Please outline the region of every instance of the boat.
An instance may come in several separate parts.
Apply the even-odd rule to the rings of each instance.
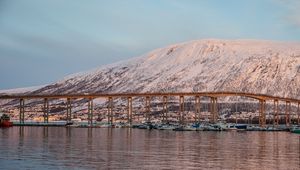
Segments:
[[[129,125],[123,122],[119,122],[113,125],[115,126],[113,127],[118,128],[122,128],[129,127]],[[133,126],[132,125],[132,127],[133,127]]]
[[[265,128],[253,125],[247,126],[247,129],[245,130],[250,131],[265,131]]]
[[[226,130],[233,131],[238,131],[239,132],[248,130],[247,129],[247,125],[245,124],[229,124],[228,123],[227,128]]]
[[[205,127],[202,125],[201,125],[197,127],[196,130],[197,131],[204,131]]]
[[[290,131],[290,132],[298,134],[300,134],[300,127],[299,126],[297,127],[293,127]]]
[[[166,124],[164,124],[158,127],[157,128],[157,129],[162,130],[172,130],[176,128],[175,126]]]
[[[231,131],[237,131],[238,130],[235,126],[235,124],[227,124],[226,126],[226,130]]]
[[[197,127],[191,126],[184,126],[183,129],[185,131],[196,131],[197,129]]]
[[[10,117],[6,114],[0,114],[0,127],[9,127],[13,126],[13,124],[10,120]]]
[[[105,123],[100,125],[97,127],[104,128],[111,128],[113,125],[109,123]]]
[[[71,121],[67,121],[66,126],[70,126],[74,124],[75,123]]]
[[[291,132],[293,133],[300,134],[300,129],[292,129]]]
[[[136,127],[134,128],[143,129],[149,129],[150,130],[154,128],[154,125],[150,122],[146,122],[141,124],[133,127]]]
[[[282,130],[276,127],[274,127],[270,126],[266,128],[266,131],[282,131]]]
[[[226,130],[226,126],[222,123],[218,123],[214,124],[209,124],[204,126],[204,131],[225,131]]]
[[[175,131],[184,131],[184,126],[181,125],[181,126],[176,127],[172,130]]]
[[[247,124],[235,124],[235,128],[237,128],[239,130],[246,130],[247,128]]]
[[[137,128],[140,129],[148,129],[148,125],[144,124],[141,124],[140,126],[139,124]]]

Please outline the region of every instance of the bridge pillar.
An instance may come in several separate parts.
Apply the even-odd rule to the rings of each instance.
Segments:
[[[146,96],[146,117],[145,115],[146,119],[146,122],[150,122],[150,96]]]
[[[71,99],[69,98],[67,98],[67,122],[71,122],[72,116],[72,108]]]
[[[20,111],[19,116],[19,120],[20,124],[24,124],[25,118],[25,100],[24,99],[20,99],[20,109],[19,107]]]
[[[195,96],[195,115],[196,113],[195,118],[196,116],[195,121],[199,121],[197,122],[200,123],[200,112],[201,114],[200,110],[200,106],[201,108],[200,103],[200,97],[199,96]]]
[[[274,104],[273,109],[274,107],[273,120],[273,126],[278,126],[279,122],[278,109],[278,100],[274,100]]]
[[[285,112],[287,112],[285,114],[286,126],[290,126],[291,121],[290,117],[291,107],[291,102],[290,101],[286,101],[286,108]]]
[[[113,99],[114,98],[110,97],[108,99],[108,116],[107,114],[108,122],[109,124],[113,124]]]
[[[300,108],[299,107],[300,103],[298,103],[297,114],[298,112],[298,121],[297,122],[299,126],[300,124]]]
[[[277,125],[276,124],[276,102],[274,99],[273,104],[273,126]]]
[[[259,100],[260,104],[259,120],[259,123],[261,127],[265,127],[266,123],[266,117],[265,112],[266,106],[265,108],[266,102],[265,100]]]
[[[263,121],[263,125],[265,128],[266,124],[266,100],[263,100],[263,115],[262,113]]]
[[[292,124],[292,114],[291,116],[292,112],[292,106],[291,108],[292,102],[290,102],[289,105],[289,124]]]
[[[89,98],[88,105],[88,125],[93,126],[93,99],[91,98]]]
[[[215,115],[214,113],[215,117],[215,121],[217,121],[219,117],[218,113],[217,102],[217,98],[214,98],[214,109]]]
[[[262,118],[261,114],[262,116],[262,102],[263,101],[259,100],[259,124],[262,128],[262,121],[261,116]]]
[[[210,101],[210,117],[209,121],[212,122],[213,122],[213,100],[211,96]]]
[[[44,123],[48,123],[49,121],[49,102],[48,98],[44,98],[44,104],[43,113]]]
[[[168,100],[167,96],[163,96],[163,122],[167,122],[168,120],[168,116],[167,113],[168,115],[168,111],[167,104]]]
[[[184,121],[185,117],[184,119],[184,96],[180,96],[180,101],[179,99],[180,107],[180,115],[179,119],[180,117],[179,121],[180,119],[180,124],[184,124],[185,119]]]
[[[128,97],[128,101],[127,106],[128,110],[127,108],[128,113],[127,116],[128,120],[128,124],[132,125],[132,97]]]
[[[217,119],[217,98],[215,97],[211,97],[210,108],[211,115],[211,119],[212,123],[216,123]]]

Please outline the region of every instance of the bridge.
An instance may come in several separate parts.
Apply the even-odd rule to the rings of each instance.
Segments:
[[[217,109],[217,104],[218,98],[223,97],[237,96],[249,98],[257,100],[259,103],[259,124],[262,128],[266,126],[266,101],[272,101],[273,105],[273,121],[274,125],[279,125],[279,113],[278,108],[279,102],[285,102],[285,122],[288,127],[291,123],[291,117],[290,119],[291,110],[291,104],[297,104],[297,120],[298,126],[300,123],[300,109],[299,111],[300,99],[287,98],[276,96],[261,94],[238,92],[191,92],[169,93],[105,93],[107,94],[102,93],[100,94],[96,93],[70,94],[60,94],[38,95],[4,95],[0,96],[0,100],[5,100],[10,99],[15,100],[19,100],[19,120],[21,124],[25,122],[25,100],[32,99],[42,99],[44,103],[42,113],[43,111],[44,122],[48,124],[49,118],[49,99],[65,99],[67,102],[66,112],[67,116],[67,121],[71,121],[72,113],[72,99],[88,99],[88,124],[92,126],[93,124],[93,100],[99,98],[103,98],[107,99],[108,103],[108,112],[107,117],[109,123],[113,123],[113,102],[114,98],[127,98],[127,120],[129,124],[132,124],[132,115],[133,110],[132,103],[133,98],[137,97],[141,97],[145,98],[146,117],[147,120],[150,120],[150,103],[151,97],[163,97],[163,120],[167,120],[167,116],[168,108],[167,110],[168,99],[171,97],[179,97],[179,120],[181,123],[184,122],[184,97],[188,96],[194,98],[195,109],[194,111],[200,121],[200,97],[206,97],[210,98],[210,122],[216,122],[219,116]]]

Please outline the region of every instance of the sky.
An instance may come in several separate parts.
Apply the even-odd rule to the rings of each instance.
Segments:
[[[0,89],[7,89],[49,84],[57,81],[70,74],[92,69],[107,64],[139,56],[154,49],[177,43],[199,39],[213,38],[218,39],[257,39],[283,41],[300,41],[300,4],[299,0],[87,0],[0,0]]]

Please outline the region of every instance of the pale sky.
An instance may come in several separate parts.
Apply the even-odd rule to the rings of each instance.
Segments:
[[[0,0],[0,89],[5,89],[41,85],[54,82],[70,74],[90,69],[118,61],[141,55],[157,48],[176,43],[198,39],[214,38],[219,39],[256,39],[290,41],[300,41],[300,1],[296,0]]]

